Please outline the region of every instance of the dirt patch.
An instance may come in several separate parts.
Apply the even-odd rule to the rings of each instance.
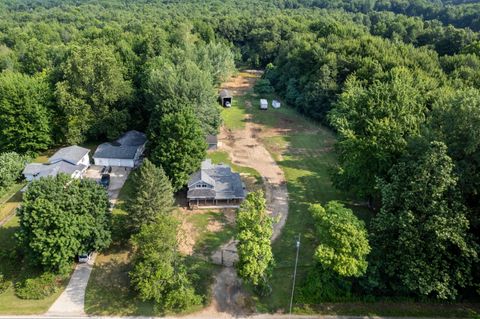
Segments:
[[[210,220],[206,228],[207,231],[210,232],[218,232],[222,230],[224,226],[224,224],[216,220]]]
[[[184,255],[192,255],[194,251],[194,248],[198,234],[193,224],[187,221],[185,217],[181,220],[180,229],[177,235],[177,239],[179,244],[178,247],[180,253]]]

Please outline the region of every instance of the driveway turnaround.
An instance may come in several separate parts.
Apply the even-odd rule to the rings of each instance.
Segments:
[[[46,314],[48,316],[56,316],[60,317],[71,316],[84,316],[85,314],[84,309],[85,293],[88,282],[93,266],[96,254],[93,254],[92,258],[88,263],[78,264],[65,290],[50,308]]]

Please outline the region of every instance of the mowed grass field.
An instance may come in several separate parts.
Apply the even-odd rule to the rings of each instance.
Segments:
[[[373,215],[371,211],[354,201],[354,199],[334,188],[331,181],[330,173],[337,160],[334,150],[336,138],[334,133],[320,124],[313,122],[282,103],[282,107],[278,109],[259,110],[259,98],[268,98],[270,104],[274,95],[259,96],[250,91],[243,96],[234,98],[232,109],[224,109],[222,114],[226,127],[231,130],[242,129],[245,121],[244,117],[248,115],[253,122],[262,125],[261,140],[285,173],[289,195],[289,216],[280,236],[272,245],[276,265],[271,279],[272,293],[268,296],[256,299],[257,309],[261,312],[288,312],[292,286],[296,248],[295,244],[298,234],[301,239],[295,295],[299,295],[299,289],[306,279],[308,271],[313,267],[313,254],[318,243],[314,232],[313,221],[308,211],[309,205],[315,203],[325,204],[332,200],[340,201],[353,210],[356,215],[368,224]],[[459,304],[422,303],[405,301],[365,302],[358,301],[335,303],[326,303],[319,305],[299,305],[294,298],[294,312],[298,313],[354,315],[452,317],[473,317],[474,311],[478,312],[480,308],[479,304]],[[362,295],[355,298],[362,301]]]

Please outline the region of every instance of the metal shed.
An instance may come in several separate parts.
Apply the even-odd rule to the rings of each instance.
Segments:
[[[268,109],[268,103],[267,99],[260,99],[260,109],[264,110]]]
[[[219,94],[219,98],[220,104],[224,107],[230,107],[232,102],[232,95],[228,92],[230,91],[223,89],[225,90],[221,90]]]

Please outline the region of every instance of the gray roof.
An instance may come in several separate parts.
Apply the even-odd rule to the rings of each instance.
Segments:
[[[206,138],[207,144],[215,144],[215,146],[218,142],[218,139],[216,135],[207,135]]]
[[[230,166],[221,164],[217,165],[212,164],[211,160],[207,158],[202,164],[201,170],[192,175],[188,183],[189,189],[187,196],[190,199],[202,198],[217,199],[230,199],[239,198],[243,199],[245,196],[245,190],[239,174],[232,172]],[[194,188],[194,185],[200,181],[202,181],[213,186],[213,189],[203,188]]]
[[[232,97],[228,90],[224,89],[222,90],[221,90],[219,94],[221,98],[230,98]]]
[[[26,166],[23,172],[24,175],[32,175],[37,179],[41,177],[50,176],[55,176],[61,173],[66,174],[70,176],[77,171],[83,171],[88,167],[85,165],[75,165],[68,162],[61,160],[63,161],[56,162],[52,164],[45,164],[33,163],[26,165]]]
[[[87,154],[91,151],[90,150],[86,148],[80,147],[76,145],[72,146],[71,146],[59,149],[53,156],[49,158],[48,162],[52,164],[56,162],[62,161],[62,160],[70,163],[75,165],[76,164]]]
[[[114,142],[110,143],[111,142],[104,143],[99,145],[96,150],[93,156],[95,158],[105,158],[128,159],[134,159],[137,152],[139,148],[145,144],[147,140],[145,134],[137,131],[129,131],[122,136]]]

